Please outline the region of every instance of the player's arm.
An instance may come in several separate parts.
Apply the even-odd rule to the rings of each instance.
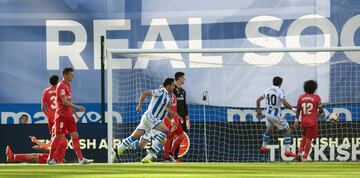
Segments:
[[[299,119],[301,111],[301,107],[297,107],[296,111],[296,115],[295,119],[294,126],[295,129],[299,128]]]
[[[282,104],[286,107],[285,108],[293,110],[293,108],[288,102],[286,99],[281,99]]]
[[[50,145],[46,147],[37,145],[33,146],[32,148],[38,151],[45,152],[49,152],[51,148]]]
[[[144,101],[146,98],[146,97],[151,96],[153,95],[151,90],[146,90],[148,91],[143,91],[140,95],[137,107],[136,106],[136,110],[137,112],[141,112],[142,108],[142,105]]]
[[[321,104],[320,104],[318,109],[320,110],[318,111],[320,115],[324,113],[325,113],[323,108]]]
[[[325,114],[322,103],[321,104],[321,100],[319,96],[318,103],[318,114],[320,117],[321,118],[325,118],[326,117]]]
[[[186,100],[186,92],[185,94],[184,102],[185,104],[185,119],[187,130],[190,130],[190,122],[189,117],[188,114],[189,116],[188,110],[188,106]]]
[[[32,147],[33,149],[41,151],[47,152],[51,149],[49,149],[50,145],[50,143],[45,143],[40,141],[34,136],[29,136],[32,142],[36,144],[36,145]]]
[[[262,115],[262,113],[260,107],[261,101],[266,97],[263,96],[261,96],[257,98],[256,103],[256,109],[257,115],[256,116],[259,120]]]
[[[40,141],[34,136],[29,136],[32,142],[41,147],[48,147],[48,144],[44,143]]]
[[[63,105],[69,107],[76,109],[82,112],[85,111],[85,108],[81,106],[77,105],[76,105],[72,103],[67,100],[67,96],[62,96],[61,99]]]
[[[183,119],[178,113],[171,110],[171,107],[169,103],[168,103],[166,107],[167,115],[168,119],[169,117],[171,121],[172,128],[174,128],[174,130],[177,129],[178,126],[174,118],[175,115],[178,116],[176,117],[182,121]]]
[[[166,107],[167,114],[168,118],[172,119],[170,120],[175,120],[173,119],[175,115],[176,117],[177,115],[177,117],[180,121],[184,121],[184,120],[178,113],[171,110],[171,107],[169,103],[168,103]]]
[[[45,106],[46,104],[46,96],[45,98],[46,93],[44,91],[42,95],[41,108],[42,112],[47,116],[47,111]]]
[[[299,128],[299,119],[301,112],[301,101],[299,97],[297,104],[296,114],[295,121],[293,126],[295,129]]]

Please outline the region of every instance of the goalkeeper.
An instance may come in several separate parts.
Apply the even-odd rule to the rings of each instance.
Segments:
[[[176,105],[174,109],[178,114],[180,116],[179,120],[181,123],[176,131],[178,138],[172,139],[167,139],[167,143],[165,143],[165,146],[168,145],[173,145],[171,146],[175,148],[170,148],[170,154],[172,149],[173,151],[174,149],[173,155],[175,159],[179,162],[178,155],[181,141],[183,140],[185,136],[184,136],[183,132],[188,133],[190,129],[190,124],[187,104],[186,101],[186,91],[181,87],[184,85],[185,81],[185,73],[183,72],[176,72],[175,75],[175,87],[173,91],[176,100],[174,101],[175,105]],[[167,152],[169,147],[165,147],[165,153]],[[167,159],[167,155],[163,155],[166,157]],[[173,142],[173,144],[170,143]]]

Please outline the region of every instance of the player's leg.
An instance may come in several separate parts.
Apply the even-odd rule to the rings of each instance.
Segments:
[[[165,141],[165,138],[168,133],[168,129],[167,126],[160,120],[154,119],[148,123],[152,123],[154,130],[152,131],[156,131],[156,133],[154,133],[152,144],[150,148],[146,150],[148,154],[147,154],[145,158],[142,159],[143,164],[144,163],[148,163],[153,161],[153,159],[156,159],[158,154],[163,150],[163,145]]]
[[[63,163],[64,161],[65,154],[67,149],[68,143],[68,142],[66,138],[64,139],[58,144],[58,148],[53,157],[54,157],[54,160],[58,163]]]
[[[53,127],[55,124],[54,119],[48,119],[48,130],[50,135],[52,135]]]
[[[178,119],[177,121],[178,127],[174,132],[176,133],[174,134],[178,136],[180,135],[184,133],[184,132],[187,133],[188,131],[186,126],[186,122],[184,121],[182,124]],[[178,144],[176,143],[172,144],[172,145],[174,149],[174,152],[173,150],[172,154],[177,161],[178,162],[180,161],[178,157],[178,156],[180,149],[180,144],[183,139],[184,138],[180,138],[181,140]]]
[[[118,155],[122,155],[125,151],[125,150],[133,147],[137,148],[140,145],[138,141],[145,133],[149,132],[152,128],[152,124],[148,119],[149,116],[147,115],[152,115],[149,113],[144,113],[139,124],[131,135],[123,140],[121,144],[117,146]]]
[[[88,164],[93,162],[93,160],[92,159],[88,159],[84,158],[84,157],[81,150],[79,138],[79,134],[78,134],[76,125],[75,120],[73,117],[68,117],[67,120],[67,129],[70,134],[72,141],[73,148],[78,158],[80,164]],[[66,152],[67,147],[64,144],[61,150],[62,152],[58,154],[60,154],[64,152]],[[60,159],[63,160],[63,159],[64,158]]]
[[[160,131],[154,136],[154,140],[152,145],[152,149],[155,150],[155,154],[157,154],[161,152],[163,148],[163,143],[164,145],[165,138],[169,131],[165,124],[164,123],[160,121],[154,128],[155,130]]]
[[[172,133],[169,133],[166,137],[164,145],[164,156],[165,160],[170,160],[169,154],[171,149],[171,146],[173,142],[174,136]]]
[[[37,163],[42,164],[46,164],[47,162],[48,154],[46,153],[42,153],[44,154],[37,154]]]
[[[285,151],[284,155],[288,157],[296,157],[296,156],[290,149],[290,147],[292,139],[291,132],[291,130],[288,126],[288,128],[284,130],[284,139]]]
[[[284,141],[285,151],[284,155],[288,157],[296,157],[296,156],[290,149],[292,139],[291,130],[289,125],[287,121],[282,117],[273,117],[272,122],[279,130],[283,132],[284,137]]]
[[[306,160],[310,152],[311,148],[312,139],[313,139],[317,138],[318,134],[317,127],[317,125],[313,125],[315,126],[307,127],[306,130],[305,140],[304,153],[303,160]]]
[[[89,164],[95,162],[91,159],[88,159],[84,157],[83,156],[82,152],[80,147],[79,136],[78,132],[71,132],[70,135],[72,139],[72,142],[73,148],[78,158],[80,164]],[[62,153],[58,153],[61,154],[66,152],[66,147],[63,147],[62,149]],[[63,160],[63,156],[62,159],[60,160]]]
[[[299,146],[298,151],[296,158],[297,160],[302,161],[303,159],[303,154],[306,142],[306,128],[303,127],[301,128],[302,132],[302,136],[301,141]]]
[[[145,130],[143,129],[143,125],[140,123],[139,125],[132,134],[128,137],[124,139],[120,145],[119,144],[117,148],[118,150],[118,154],[121,155],[125,152],[126,149],[135,149],[140,148],[140,142],[138,140],[145,134]],[[145,146],[146,142],[142,141],[144,146]]]
[[[79,137],[78,132],[71,132],[70,134],[72,142],[73,148],[78,158],[78,160],[82,160],[83,158],[82,152],[80,146]]]
[[[15,154],[10,147],[11,146],[7,146],[6,148],[6,152],[7,162],[10,163],[36,163],[38,160],[37,154],[33,153],[27,154]]]
[[[266,129],[264,133],[263,134],[263,140],[261,149],[260,147],[260,151],[262,154],[266,154],[267,152],[267,147],[266,147],[270,139],[272,130],[273,130],[274,124],[273,124],[271,119],[273,118],[269,116],[266,116]]]
[[[306,160],[310,152],[311,148],[312,139],[306,138],[305,137],[305,142],[304,151],[303,160]]]
[[[57,163],[54,158],[54,155],[59,151],[58,148],[60,149],[58,145],[62,145],[62,143],[66,140],[65,136],[67,124],[66,120],[60,115],[55,118],[55,137],[51,143],[49,155],[48,160],[49,164],[55,164]]]
[[[169,118],[165,117],[163,121],[164,123],[170,131],[166,136],[165,142],[164,145],[164,155],[165,161],[168,160],[170,160],[169,155],[170,150],[171,148],[172,142],[174,137],[172,129],[171,120]]]
[[[155,155],[155,151],[152,150],[152,148],[150,148],[145,151],[147,151],[147,155],[141,160],[143,164],[144,163],[152,163],[155,158],[156,160],[157,156]],[[158,131],[154,130],[150,130],[152,131],[148,132],[141,137],[140,147],[144,148],[145,146],[146,145],[142,146],[141,143],[144,140],[146,140],[146,143],[151,142],[153,143],[151,144],[154,144],[151,139],[151,137],[152,137],[158,133]]]
[[[184,132],[180,133],[177,133],[172,145],[172,147],[170,151],[171,155],[173,155],[174,156],[172,161],[174,162],[174,161],[178,162],[180,161],[178,156],[180,149],[180,145],[181,143],[185,138]],[[171,156],[170,157],[171,159]]]

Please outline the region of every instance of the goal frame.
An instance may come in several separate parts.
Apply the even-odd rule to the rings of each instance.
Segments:
[[[112,91],[113,86],[112,79],[113,81],[113,76],[111,60],[113,58],[109,58],[113,53],[122,54],[139,54],[170,53],[182,53],[180,54],[189,53],[258,53],[283,52],[287,53],[292,52],[337,52],[356,51],[360,51],[360,47],[355,46],[337,47],[310,47],[288,48],[209,48],[191,49],[187,48],[177,49],[126,49],[106,48],[106,41],[105,44],[105,52],[106,70],[107,68],[106,75],[107,99],[107,113],[106,111],[107,131],[108,148],[107,155],[108,163],[112,163],[113,133],[113,89]],[[206,123],[205,117],[204,122]],[[205,157],[207,156],[205,153]],[[206,103],[206,101],[203,102]]]

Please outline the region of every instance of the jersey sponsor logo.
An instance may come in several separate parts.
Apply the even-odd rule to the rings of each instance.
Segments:
[[[60,93],[62,94],[60,95],[65,95],[65,89],[61,89]]]

